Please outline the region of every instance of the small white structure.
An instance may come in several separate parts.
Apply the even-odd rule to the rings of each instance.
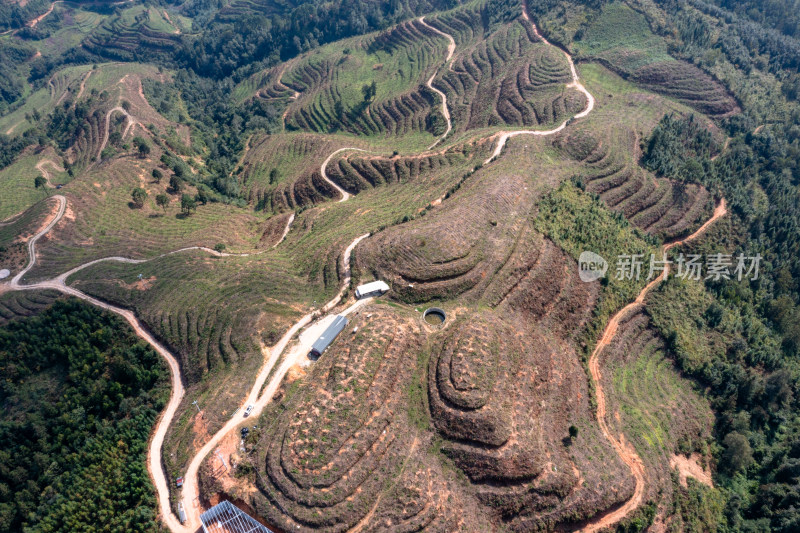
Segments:
[[[383,281],[377,280],[357,287],[355,294],[356,298],[360,299],[372,296],[379,296],[389,291],[390,289],[388,285]]]

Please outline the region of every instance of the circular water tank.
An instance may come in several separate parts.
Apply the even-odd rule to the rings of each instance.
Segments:
[[[447,317],[445,312],[443,309],[436,307],[431,307],[424,311],[423,318],[427,324],[436,326],[441,325],[445,322]]]

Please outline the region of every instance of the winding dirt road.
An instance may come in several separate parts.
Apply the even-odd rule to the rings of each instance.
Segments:
[[[328,177],[326,171],[327,166],[332,158],[337,154],[344,151],[357,151],[366,152],[366,150],[353,147],[345,147],[336,150],[333,152],[325,159],[320,168],[321,177],[341,194],[342,198],[338,202],[345,202],[352,196]]]
[[[666,264],[663,273],[645,286],[633,301],[615,314],[609,321],[589,360],[590,374],[595,387],[597,406],[596,418],[601,431],[631,470],[636,482],[634,493],[628,501],[618,508],[600,517],[585,527],[582,531],[589,533],[601,530],[616,524],[641,505],[645,487],[644,464],[632,445],[626,442],[623,433],[617,438],[612,432],[606,421],[607,412],[605,394],[602,384],[602,373],[600,367],[600,355],[616,336],[620,322],[630,313],[644,305],[645,296],[657,285],[667,278],[670,266]],[[716,207],[712,217],[690,236],[664,245],[661,252],[663,257],[672,248],[697,239],[715,222],[727,214],[726,203],[724,197]]]
[[[126,116],[127,120],[127,124],[122,136],[123,140],[129,130],[139,122],[121,106],[117,106],[107,111],[105,118],[105,129],[103,139],[96,156],[98,162],[101,161],[101,155],[108,142],[110,131],[110,121],[111,115],[115,112],[119,112]]]
[[[428,150],[434,148],[437,144],[445,139],[452,129],[452,124],[447,102],[447,98],[445,93],[433,86],[433,81],[438,72],[435,72],[426,83],[426,86],[438,94],[439,94],[442,100],[442,109],[441,111],[447,122],[447,130],[433,144],[428,147]],[[449,40],[447,56],[445,60],[445,65],[449,62],[453,55],[456,47],[456,44],[452,36],[430,25],[424,21],[424,15],[417,20],[423,25],[439,35],[443,36]]]
[[[64,172],[65,169],[61,168],[54,162],[48,159],[43,159],[36,164],[35,167],[42,175],[46,179],[47,185],[51,188],[55,188],[51,181],[51,176],[49,172],[44,168],[45,165],[49,165],[53,167],[56,171],[60,172]]]
[[[54,8],[57,3],[61,3],[61,0],[57,0],[52,3],[47,11],[41,15],[33,19],[26,24],[29,27],[33,28],[53,11]]]

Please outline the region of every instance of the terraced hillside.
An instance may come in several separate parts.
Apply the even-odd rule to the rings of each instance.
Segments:
[[[321,49],[287,65],[258,94],[267,99],[292,99],[285,118],[287,128],[316,132],[344,131],[358,135],[406,135],[433,129],[429,118],[435,99],[433,93],[423,86],[424,82],[438,66],[444,53],[446,40],[415,19],[368,38],[350,39]],[[362,89],[369,86],[358,82],[364,79],[372,79],[374,83],[374,94],[368,95]]]
[[[435,82],[448,96],[455,123],[463,130],[502,125],[541,127],[560,123],[585,108],[586,103],[581,93],[564,87],[571,80],[569,66],[563,54],[553,47],[544,44],[527,21],[520,18],[484,35],[471,31],[479,16],[478,12],[461,11],[431,20],[431,24],[459,39],[459,52],[447,69],[440,73]]]
[[[407,422],[403,407],[413,367],[405,363],[407,354],[422,350],[422,334],[415,321],[386,307],[362,310],[356,322],[362,329],[346,346],[338,349],[339,357],[326,358],[314,370],[314,385],[287,400],[285,414],[274,421],[260,446],[259,463],[267,465],[257,484],[267,499],[258,509],[266,518],[285,530],[295,529],[296,525],[332,531],[355,527],[369,514],[366,524],[381,523],[402,530],[412,528],[433,531],[450,531],[466,519],[456,513],[449,483],[441,478],[441,470],[424,456],[427,443],[417,434],[407,431]],[[382,492],[388,484],[394,493],[382,499]]]
[[[115,16],[109,18],[89,35],[82,43],[87,50],[100,56],[114,60],[121,60],[128,61],[137,60],[141,54],[171,52],[176,51],[180,45],[180,40],[176,34],[176,27],[170,23],[159,9],[137,6],[125,10]]]
[[[563,135],[555,142],[571,156],[584,164],[580,177],[587,190],[598,194],[609,207],[621,213],[635,225],[645,231],[669,240],[685,235],[712,211],[713,199],[707,189],[695,184],[687,184],[664,178],[657,178],[630,159],[625,152],[634,153],[637,148],[634,133],[630,130],[616,130],[607,132],[602,136],[594,134],[587,128],[578,127]],[[626,147],[618,151],[613,150],[617,146]]]

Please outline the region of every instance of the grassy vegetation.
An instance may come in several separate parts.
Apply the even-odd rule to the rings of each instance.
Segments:
[[[0,170],[0,220],[4,219],[21,212],[43,199],[49,191],[34,188],[34,177],[41,175],[36,165],[42,158],[40,154],[29,152],[18,158],[12,165]],[[48,166],[47,170],[52,173],[52,167]]]
[[[649,261],[651,254],[656,254],[656,258],[660,259],[654,240],[633,226],[622,216],[609,210],[597,196],[583,191],[573,183],[566,182],[540,201],[535,227],[559,245],[576,260],[583,251],[592,251],[602,256],[609,265],[598,304],[585,334],[587,341],[587,354],[600,335],[608,319],[614,312],[633,300],[646,283],[649,272]],[[641,278],[617,279],[617,258],[621,255],[642,254]]]
[[[630,72],[654,62],[675,60],[668,54],[665,41],[651,31],[649,24],[643,15],[618,0],[604,5],[598,18],[593,19],[584,35],[573,44],[577,54],[596,57],[625,71]]]

